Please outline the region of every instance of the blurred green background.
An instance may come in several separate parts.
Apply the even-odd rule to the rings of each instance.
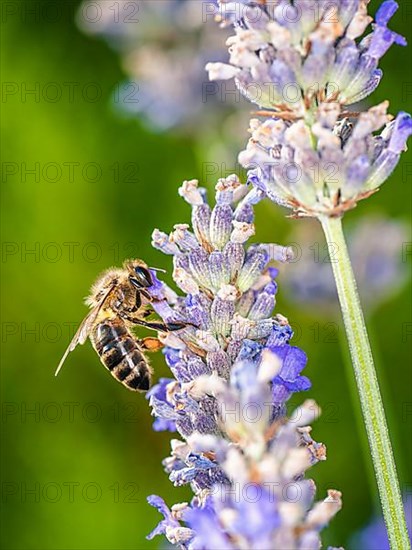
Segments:
[[[62,15],[52,22],[41,16],[41,9],[51,2],[2,3],[2,270],[3,274],[2,297],[2,547],[8,550],[39,549],[139,549],[165,546],[159,538],[149,542],[144,538],[161,517],[146,504],[146,496],[156,492],[170,504],[189,498],[189,490],[173,488],[162,470],[161,459],[168,455],[170,435],[152,432],[148,405],[144,397],[127,391],[104,370],[89,343],[72,354],[58,379],[53,373],[76,325],[87,312],[81,300],[100,271],[131,256],[141,256],[151,265],[171,269],[168,258],[150,248],[150,235],[155,226],[169,231],[174,223],[188,221],[189,209],[175,193],[182,180],[203,176],[202,153],[188,136],[151,134],[137,121],[119,117],[109,105],[115,84],[124,78],[116,55],[103,41],[83,36],[74,23],[75,2],[62,2]],[[344,492],[344,508],[325,533],[324,544],[345,545],[351,533],[368,521],[376,506],[367,450],[358,426],[342,349],[343,332],[339,322],[339,339],[327,343],[325,323],[339,319],[334,313],[319,317],[318,311],[289,305],[280,287],[277,309],[301,328],[296,342],[310,356],[306,373],[314,383],[310,394],[326,412],[314,427],[314,437],[328,445],[328,460],[314,469],[320,499],[331,486]],[[411,336],[405,336],[411,322],[411,291],[408,287],[391,302],[381,307],[368,317],[403,490],[412,489],[411,409],[412,405]],[[383,212],[392,218],[411,219],[411,157],[405,154],[394,175],[378,194],[347,215],[348,224],[370,212]],[[376,103],[390,97],[392,113],[411,108],[411,49],[393,47],[381,63],[386,75],[372,99]],[[287,220],[283,210],[265,202],[257,207],[257,238],[261,241],[286,243],[293,225],[311,222]],[[412,21],[410,2],[406,2],[390,25],[406,36]],[[168,375],[161,354],[152,358],[156,377]],[[319,327],[319,338],[315,338],[314,323]],[[38,95],[26,94],[37,86]],[[93,100],[96,89],[101,90],[101,96]],[[58,89],[62,97],[53,100]],[[212,180],[203,183],[212,189]]]

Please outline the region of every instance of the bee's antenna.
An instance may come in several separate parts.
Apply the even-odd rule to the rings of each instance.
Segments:
[[[152,271],[166,273],[168,272],[166,270],[161,268],[149,267],[149,270],[154,270]]]

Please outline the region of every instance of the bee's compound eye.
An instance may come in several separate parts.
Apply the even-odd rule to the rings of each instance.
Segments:
[[[137,266],[134,268],[135,276],[130,278],[131,283],[138,288],[147,287],[152,286],[153,282],[151,275],[148,269],[141,266]]]

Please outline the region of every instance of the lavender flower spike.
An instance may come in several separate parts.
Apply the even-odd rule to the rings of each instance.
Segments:
[[[254,233],[252,204],[257,197],[233,175],[217,181],[215,207],[209,207],[205,193],[196,180],[184,182],[178,193],[192,206],[192,229],[186,224],[177,224],[170,235],[154,230],[153,245],[173,257],[173,278],[185,296],[178,296],[152,274],[155,282],[150,291],[155,300],[152,305],[166,322],[178,321],[188,323],[185,329],[162,336],[166,361],[175,378],[163,379],[147,393],[156,419],[154,428],[175,431],[183,438],[171,440],[171,455],[162,462],[174,486],[190,484],[194,494],[193,502],[178,504],[169,509],[160,497],[150,496],[149,503],[158,508],[164,518],[148,537],[163,534],[173,544],[192,550],[248,548],[252,549],[319,548],[320,532],[341,506],[340,493],[332,490],[324,502],[313,505],[314,482],[304,479],[304,472],[318,461],[325,459],[325,448],[311,439],[308,423],[318,415],[318,407],[309,400],[289,420],[286,416],[286,403],[292,393],[309,389],[310,381],[300,373],[308,361],[303,351],[289,344],[293,334],[286,318],[280,315],[272,317],[277,287],[275,280],[278,271],[269,264],[274,261],[288,261],[292,251],[279,245],[245,244]]]
[[[209,63],[206,67],[212,80],[234,78],[239,90],[251,101],[260,106],[288,119],[306,118],[308,113],[321,102],[337,102],[342,105],[350,105],[368,96],[378,85],[382,75],[378,65],[380,59],[392,44],[406,45],[405,39],[389,29],[387,25],[399,5],[392,0],[385,1],[377,12],[375,22],[367,13],[368,0],[336,0],[332,2],[316,2],[309,0],[283,1],[217,0],[216,17],[225,26],[233,24],[236,34],[227,40],[230,56],[229,65],[224,63]],[[373,30],[359,41],[371,22]]]
[[[212,209],[206,201],[205,189],[199,188],[196,180],[184,182],[178,193],[192,206],[192,232],[187,224],[177,224],[170,236],[155,230],[153,234],[153,245],[173,257],[173,278],[186,297],[176,297],[165,284],[157,280],[152,292],[159,300],[153,306],[166,321],[178,320],[190,323],[186,330],[161,337],[165,344],[165,358],[176,380],[164,379],[148,393],[156,420],[155,429],[176,430],[185,437],[196,431],[203,433],[220,433],[216,421],[216,401],[207,396],[198,399],[193,383],[199,376],[214,374],[228,380],[233,362],[238,358],[247,359],[258,358],[264,346],[277,351],[285,347],[284,366],[274,383],[274,392],[280,412],[293,392],[309,389],[309,380],[299,374],[306,364],[306,355],[297,348],[287,345],[293,334],[286,318],[280,315],[271,318],[277,290],[275,279],[277,270],[269,264],[274,261],[288,261],[293,256],[290,249],[273,244],[255,244],[245,248],[246,241],[254,234],[253,209],[249,201],[248,188],[234,175],[218,181],[216,188],[216,204]]]
[[[370,94],[379,83],[382,73],[377,67],[379,60],[393,43],[406,45],[405,39],[389,29],[387,25],[399,6],[392,0],[387,0],[379,7],[374,23],[367,13],[367,0],[337,0],[331,3],[306,0],[271,2],[233,1],[219,0],[216,15],[223,25],[233,25],[236,34],[228,39],[230,65],[210,62],[207,66],[211,80],[234,78],[238,87],[248,99],[263,109],[255,114],[271,118],[261,121],[254,118],[250,124],[251,137],[245,151],[240,152],[239,162],[249,170],[249,181],[270,199],[293,210],[295,216],[324,217],[339,217],[356,206],[357,202],[375,192],[394,170],[412,132],[412,120],[409,114],[400,112],[395,119],[387,113],[388,101],[361,113],[346,111],[346,106],[358,102]],[[357,42],[371,22],[373,31]]]

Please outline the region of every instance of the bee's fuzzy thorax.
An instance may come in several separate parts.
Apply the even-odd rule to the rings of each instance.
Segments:
[[[104,293],[109,290],[110,286],[112,286],[123,279],[125,279],[127,275],[124,270],[115,267],[111,267],[103,272],[96,280],[91,287],[89,295],[84,300],[86,305],[90,307],[96,306],[99,302]]]

